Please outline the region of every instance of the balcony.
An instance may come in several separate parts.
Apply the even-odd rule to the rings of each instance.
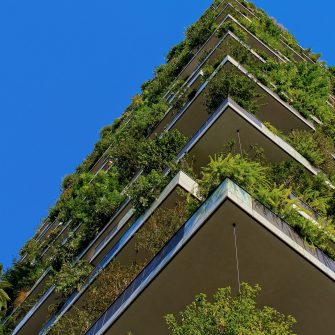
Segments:
[[[197,91],[200,89],[203,82],[203,68],[207,65],[214,66],[216,62],[221,60],[225,57],[227,53],[225,50],[228,47],[233,45],[242,46],[249,50],[250,54],[254,57],[254,59],[259,61],[265,63],[265,60],[257,54],[254,50],[249,48],[246,44],[241,41],[235,34],[230,31],[228,31],[219,41],[216,45],[208,54],[204,59],[193,71],[191,75],[187,79],[184,83],[182,87],[175,94],[170,91],[165,95],[168,97],[169,104],[170,103],[184,95],[188,92]],[[167,111],[162,119],[152,133],[151,137],[155,136],[155,133],[161,132],[166,124],[170,122],[176,113],[175,109],[172,105]]]
[[[250,21],[249,17],[253,16],[254,18],[259,19],[256,15],[245,6],[244,7],[243,3],[236,0],[232,0],[228,2],[224,1],[219,5],[219,8],[223,8],[219,15],[217,16],[216,23],[220,23],[224,16],[228,13],[235,17],[236,19],[240,16]],[[302,52],[298,52],[290,46],[286,42],[283,36],[280,41],[283,47],[289,50],[292,54],[294,61],[299,62],[307,61],[312,64],[315,63],[308,55],[303,52],[305,50],[299,46]],[[289,60],[285,56],[277,52],[282,57],[287,60]]]
[[[247,6],[243,4],[244,1],[242,0],[241,2],[237,0],[223,0],[218,6],[218,11],[223,10],[221,9],[228,5],[229,5],[235,8],[241,12],[244,15],[248,17],[248,16],[252,16],[258,19],[258,15],[257,17]]]
[[[133,215],[134,211],[131,207],[129,199],[127,199],[123,204],[115,215],[111,219],[103,229],[92,241],[78,257],[78,259],[86,259],[94,265],[96,265],[97,261],[97,256],[100,255],[99,259],[104,257],[109,249],[107,248],[112,245],[124,234],[127,229],[134,221]]]
[[[308,62],[312,64],[315,63],[314,61],[310,59],[307,55],[298,53],[298,52],[291,47],[282,39],[280,41],[283,46],[291,51],[295,61],[298,62]]]
[[[111,167],[112,163],[111,159],[110,158],[103,155],[102,155],[94,165],[90,171],[90,173],[94,174],[95,175],[101,171],[106,171]]]
[[[44,243],[48,242],[48,243],[45,249],[42,253],[41,256],[42,260],[46,258],[47,257],[52,246],[55,246],[63,240],[68,232],[69,234],[71,221],[70,219],[63,227],[61,222],[59,225],[59,230],[55,231],[56,235],[51,241],[45,241]]]
[[[177,79],[184,80],[190,76],[195,69],[201,62],[202,59],[206,57],[207,53],[211,51],[218,44],[220,40],[217,36],[217,30],[211,35],[211,36],[199,50],[185,67],[179,75]],[[247,30],[244,26],[240,24],[238,20],[233,17],[232,15],[228,14],[222,21],[217,29],[223,24],[226,22],[230,21],[237,25],[237,27],[241,29],[246,33],[247,37],[247,43],[251,48],[255,50],[260,49],[267,53],[269,57],[273,58],[282,62],[287,61],[279,55],[269,47],[265,44],[253,34]]]
[[[55,287],[51,286],[41,297],[36,303],[18,324],[14,330],[11,335],[17,335],[15,334],[26,335],[37,334],[42,326],[47,320],[49,313],[49,307],[54,304],[56,304],[59,297],[54,291]]]
[[[139,335],[156,334],[165,335],[169,334],[163,316],[169,313],[178,313],[194,300],[194,296],[202,292],[210,296],[220,287],[232,286],[234,294],[238,292],[236,265],[236,250],[234,245],[233,224],[237,224],[237,243],[241,280],[254,284],[260,284],[263,290],[259,302],[262,305],[272,306],[284,313],[293,315],[298,321],[295,330],[298,334],[311,335],[317,334],[326,335],[335,327],[333,313],[335,306],[335,262],[326,256],[319,250],[311,247],[291,229],[289,225],[255,200],[246,192],[229,180],[225,180],[218,188],[183,226],[110,307],[99,319],[86,334],[91,335],[110,334],[126,334],[130,332]]]
[[[233,0],[232,2],[227,2],[226,4],[221,10],[217,16],[215,20],[215,23],[219,25],[226,16],[230,14],[231,15],[237,18],[242,17],[243,17],[243,19],[247,20],[251,23],[252,22],[248,16],[243,13],[250,14],[250,11],[244,11],[245,7],[244,7],[238,2]]]
[[[256,117],[263,122],[268,121],[276,128],[285,133],[289,133],[292,129],[311,130],[315,130],[314,126],[292,107],[281,99],[278,95],[262,84],[255,78],[249,74],[247,70],[237,62],[231,56],[226,56],[212,75],[198,90],[193,98],[175,115],[170,111],[154,129],[153,133],[158,133],[163,129],[172,130],[177,129],[187,136],[192,136],[208,118],[208,113],[204,104],[205,102],[204,95],[207,86],[211,80],[219,71],[231,68],[235,68],[254,82],[256,90],[261,94],[262,98],[260,102],[261,107]]]
[[[97,265],[80,291],[72,294],[65,303],[58,314],[50,319],[43,328],[39,334],[46,334],[59,319],[66,313],[71,313],[71,309],[73,305],[79,306],[85,302],[85,296],[89,287],[94,286],[95,281],[103,269],[105,269],[112,260],[126,265],[135,262],[143,262],[147,255],[144,253],[138,253],[135,246],[137,242],[137,233],[145,224],[157,208],[173,208],[180,197],[180,190],[184,190],[184,192],[192,194],[196,197],[197,185],[192,179],[182,172],[179,172],[162,192],[158,198],[145,213],[140,216],[128,229],[117,242],[116,242],[105,256]]]
[[[46,234],[54,229],[56,229],[59,225],[63,224],[56,221],[52,222],[51,222],[44,226],[44,227],[40,234],[36,239],[38,241],[40,241],[46,236],[48,235]]]
[[[239,106],[232,100],[228,98],[208,119],[200,128],[182,150],[178,156],[178,160],[182,159],[186,154],[191,163],[196,173],[200,174],[201,168],[205,166],[209,163],[209,157],[224,151],[229,141],[236,140],[237,146],[235,150],[239,151],[241,149],[245,152],[249,151],[251,145],[257,145],[264,149],[264,156],[267,161],[273,163],[277,163],[285,160],[292,159],[299,163],[310,173],[314,175],[318,174],[319,170],[314,167],[301,155],[293,148],[263,125],[260,121]],[[175,122],[174,127],[182,132],[190,130],[187,126],[188,122]]]

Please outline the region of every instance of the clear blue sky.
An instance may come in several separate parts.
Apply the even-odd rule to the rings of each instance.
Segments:
[[[151,77],[154,67],[162,63],[169,48],[182,39],[185,28],[198,18],[211,1],[177,0],[161,1],[145,0],[141,1],[81,0],[1,0],[0,5],[0,152],[0,174],[1,178],[0,207],[1,240],[0,249],[0,261],[8,267],[24,242],[33,235],[38,224],[58,197],[60,181],[64,175],[71,173],[91,150],[98,137],[99,130],[120,115],[142,83]],[[256,4],[265,9],[296,36],[304,47],[312,46],[314,51],[323,53],[323,58],[331,64],[335,64],[335,46],[333,27],[335,2],[330,0],[313,1],[273,1],[257,0]]]

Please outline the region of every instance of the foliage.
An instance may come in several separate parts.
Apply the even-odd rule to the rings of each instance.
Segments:
[[[150,139],[144,142],[142,147],[139,148],[139,163],[140,167],[144,170],[144,173],[148,173],[152,170],[162,171],[170,165],[174,161],[177,154],[180,150],[187,142],[187,138],[177,130],[162,133],[159,137],[155,137],[154,139]]]
[[[75,290],[79,291],[88,276],[91,272],[93,268],[90,264],[83,260],[81,260],[73,266],[68,263],[64,263],[60,271],[55,274],[52,278],[51,283],[55,285],[57,293],[61,293],[63,296],[67,296]]]
[[[331,140],[320,132],[313,133],[305,131],[293,130],[287,138],[289,143],[292,144],[295,149],[305,157],[314,165],[322,168],[330,176],[335,175],[335,161],[331,155],[331,154],[335,152],[334,145]]]
[[[253,161],[247,158],[243,158],[238,154],[234,156],[230,153],[226,155],[219,155],[211,159],[209,164],[202,169],[202,177],[199,183],[204,198],[220,184],[225,178],[230,178],[242,187],[261,203],[273,211],[295,229],[303,237],[311,244],[316,246],[322,250],[333,259],[335,259],[335,252],[329,245],[329,236],[335,232],[331,226],[327,225],[321,220],[319,226],[299,214],[296,209],[305,212],[305,208],[300,206],[299,203],[288,197],[292,192],[287,183],[285,183],[276,176],[277,180],[282,184],[276,184],[271,172],[275,170],[263,165],[259,162]],[[290,175],[283,171],[286,178]],[[314,190],[309,188],[308,190]]]
[[[26,243],[22,248],[20,251],[20,255],[22,256],[26,255],[27,259],[28,262],[33,263],[36,258],[38,254],[39,250],[39,243],[35,240],[37,239],[31,239],[26,242]]]
[[[144,99],[150,102],[157,102],[162,95],[164,91],[168,88],[175,78],[192,57],[193,55],[187,43],[184,48],[173,57],[168,63],[157,68],[155,72],[155,76],[153,80],[148,81],[142,85],[142,90]]]
[[[283,54],[287,57],[293,61],[295,61],[295,55],[293,51],[289,49],[285,43],[282,42],[286,39],[286,43],[289,43],[292,48],[300,52],[301,50],[294,38],[273,19],[269,17],[266,13],[261,10],[254,8],[253,11],[257,13],[257,17],[249,17],[249,20],[240,16],[239,20],[244,26],[246,28],[255,35],[262,41],[280,54]]]
[[[184,40],[179,43],[171,48],[171,49],[166,56],[166,58],[167,62],[171,61],[173,58],[178,56],[183,50],[186,46],[187,43],[186,40]]]
[[[298,110],[302,114],[307,117],[313,115],[325,122],[331,121],[334,117],[331,108],[327,103],[331,85],[329,72],[324,68],[317,64],[311,64],[306,62],[298,63],[278,63],[274,61],[269,61],[265,64],[261,63],[251,69],[254,74],[261,80],[267,84],[274,84],[276,88],[276,92],[285,100],[289,97],[291,105]]]
[[[11,287],[6,290],[11,299],[12,304],[16,299],[17,295],[23,290],[29,290],[33,284],[40,276],[43,273],[44,269],[43,265],[38,263],[23,262],[21,263],[15,262],[13,266],[5,272],[4,278],[7,282],[11,283]]]
[[[323,174],[319,174],[316,176],[311,176],[299,163],[289,160],[272,166],[269,177],[272,181],[278,184],[284,184],[295,192],[306,203],[322,215],[331,216],[335,216],[335,204],[334,200],[335,196],[335,192],[326,184],[326,178]]]
[[[181,200],[179,200],[174,208],[158,208],[145,224],[143,228],[139,230],[137,237],[136,248],[139,250],[148,251],[152,254],[155,255],[165,244],[181,226],[184,222],[189,216],[189,212],[186,201],[184,195]]]
[[[229,178],[233,180],[242,187],[246,188],[252,193],[256,192],[260,188],[269,188],[269,183],[267,177],[267,168],[262,166],[260,163],[242,158],[240,154],[234,155],[229,153],[226,155],[218,155],[213,158],[211,157],[208,165],[202,169],[202,177],[199,183],[203,197],[206,198],[224,179]]]
[[[119,179],[125,182],[126,181],[130,180],[140,167],[139,154],[141,146],[144,145],[144,141],[150,133],[152,128],[164,114],[167,109],[166,103],[161,102],[153,104],[139,101],[137,103],[132,115],[132,119],[127,124],[115,137],[112,144],[108,150],[107,155],[110,156],[119,173]]]
[[[332,95],[335,95],[335,66],[330,66],[328,69],[331,75],[331,91]]]
[[[186,31],[186,36],[187,42],[190,48],[191,49],[198,48],[203,45],[210,36],[215,29],[215,21],[216,15],[214,11],[208,10],[198,21],[190,26]]]
[[[62,316],[62,317],[53,327],[50,332],[50,334],[58,335],[62,334],[75,335],[85,334],[92,324],[114,301],[130,283],[141,270],[144,265],[138,264],[121,265],[119,262],[112,262],[101,273],[94,283],[89,287],[84,301],[80,307],[73,306],[69,312]]]
[[[242,107],[251,113],[255,114],[259,108],[259,100],[260,96],[257,92],[254,83],[248,78],[234,69],[229,69],[223,68],[208,84],[205,94],[205,105],[209,113],[214,112],[226,98],[230,97]]]
[[[167,315],[165,318],[172,335],[216,335],[220,334],[225,335],[234,335],[249,334],[266,335],[270,334],[277,335],[294,335],[292,328],[296,321],[293,317],[284,315],[272,308],[267,306],[260,308],[257,307],[256,299],[261,290],[259,286],[254,287],[242,282],[241,291],[235,298],[232,294],[231,287],[219,289],[215,295],[213,302],[208,301],[205,294],[198,295],[195,299],[185,310],[180,313],[180,323],[174,315]]]
[[[138,213],[142,213],[158,196],[163,187],[167,184],[167,178],[162,173],[165,168],[174,166],[174,162],[176,155],[185,144],[188,139],[178,131],[176,131],[166,132],[152,140],[147,140],[138,151],[138,157],[139,165],[143,170],[142,174],[129,188],[127,192],[128,195],[131,199],[134,207]]]
[[[100,172],[91,183],[92,177],[90,174],[83,174],[78,178],[78,182],[74,185],[69,194],[61,198],[59,205],[58,219],[63,222],[67,222],[71,219],[71,225],[74,227],[81,223],[88,231],[95,232],[104,224],[109,220],[111,216],[123,199],[123,197],[120,192],[122,187],[119,182],[118,175],[116,169],[111,169],[108,173]]]
[[[99,275],[95,281],[90,285],[86,294],[85,301],[80,307],[75,306],[59,320],[51,330],[51,334],[69,334],[76,335],[85,333],[91,325],[107,307],[109,307],[122,292],[158,252],[180,227],[190,214],[191,207],[189,205],[191,202],[185,196],[184,192],[180,191],[179,199],[174,208],[157,209],[145,224],[136,234],[135,251],[143,250],[147,256],[141,263],[136,263],[122,264],[115,260],[110,263]],[[68,294],[71,290],[78,282],[81,286],[82,282],[77,279],[82,278],[82,264],[78,264],[78,269],[71,269],[68,265],[62,270],[54,280],[56,283],[61,280],[61,293],[65,289]]]
[[[150,206],[153,201],[157,199],[162,190],[167,184],[167,178],[159,172],[152,170],[148,175],[142,175],[128,188],[127,193],[132,202],[132,204],[138,214],[141,214],[144,210]]]
[[[77,177],[77,175],[75,174],[72,174],[65,176],[62,181],[62,185],[61,188],[62,192],[66,191],[67,189],[71,187],[71,186],[75,181]]]
[[[241,41],[246,42],[247,40],[247,33],[243,30],[234,22],[230,20],[229,20],[222,24],[221,24],[217,30],[216,35],[217,33],[218,38],[222,38],[228,31],[230,31],[236,35]]]
[[[1,263],[0,265],[0,312],[6,309],[7,307],[7,303],[10,299],[9,295],[6,292],[6,291],[11,285],[9,282],[3,279],[3,269]]]

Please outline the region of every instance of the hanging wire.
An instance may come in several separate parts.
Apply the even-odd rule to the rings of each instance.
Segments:
[[[233,225],[234,238],[235,248],[236,266],[237,272],[238,288],[240,294],[241,292],[240,276],[239,263],[238,255],[237,238],[237,228],[235,222]]]
[[[243,158],[242,144],[241,143],[240,132],[241,131],[237,130],[237,134],[239,145],[241,156]]]

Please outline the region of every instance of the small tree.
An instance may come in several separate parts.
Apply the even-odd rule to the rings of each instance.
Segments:
[[[252,287],[244,282],[241,287],[241,293],[237,296],[233,298],[230,287],[219,289],[215,295],[212,303],[208,301],[206,295],[202,294],[198,295],[195,300],[184,311],[180,313],[180,321],[179,323],[174,315],[167,315],[165,318],[172,335],[257,335],[294,335],[292,328],[296,321],[293,317],[284,315],[270,307],[257,308],[256,299],[261,290],[259,286]]]
[[[3,267],[1,263],[0,265],[0,313],[3,309],[4,311],[7,307],[7,303],[10,299],[8,295],[5,290],[6,289],[11,287],[10,283],[4,280],[3,279]]]

